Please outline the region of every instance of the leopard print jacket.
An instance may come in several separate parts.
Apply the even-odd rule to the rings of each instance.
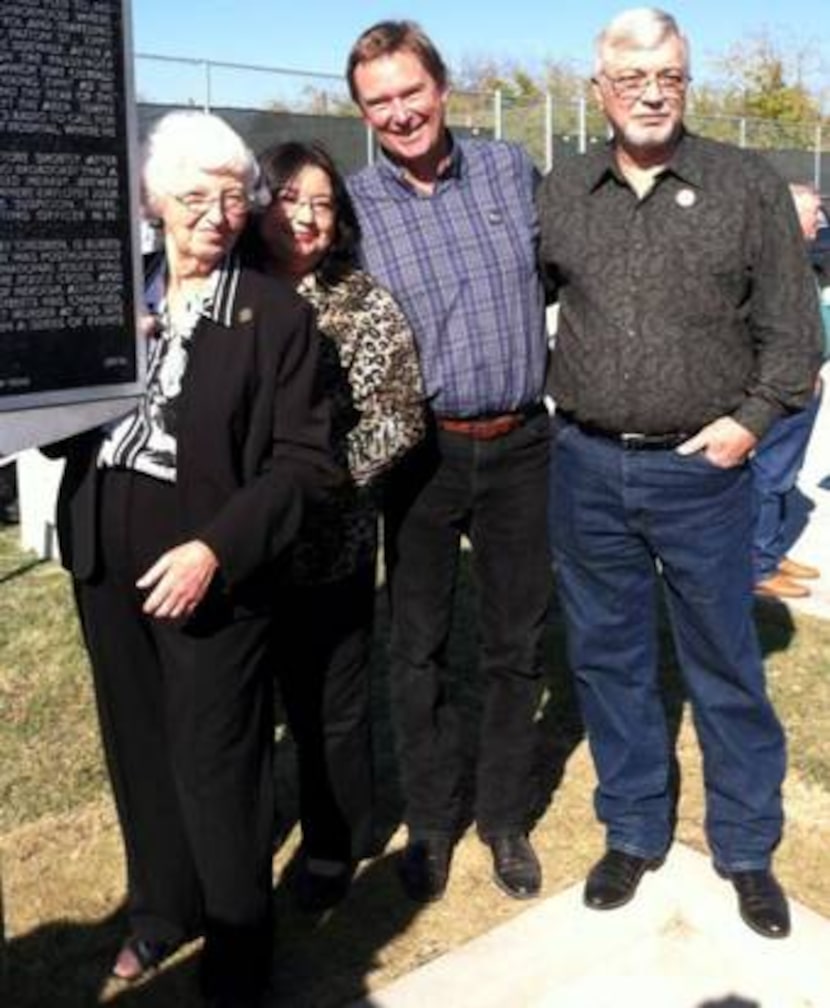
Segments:
[[[305,586],[344,578],[366,564],[374,565],[377,546],[378,478],[423,437],[426,428],[423,385],[412,332],[400,308],[389,293],[364,273],[354,269],[333,286],[312,273],[300,282],[297,289],[315,308],[322,339],[320,363],[324,387],[332,405],[332,446],[335,457],[351,479],[326,501],[309,506],[293,559],[294,581]]]

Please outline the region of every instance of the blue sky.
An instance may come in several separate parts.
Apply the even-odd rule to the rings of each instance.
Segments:
[[[340,74],[350,45],[362,30],[381,18],[410,17],[420,22],[452,65],[467,57],[489,56],[515,60],[528,66],[548,57],[587,67],[594,35],[609,18],[631,4],[601,0],[490,0],[422,0],[401,4],[373,0],[167,0],[132,0],[135,50],[141,52]],[[711,57],[724,54],[730,45],[763,28],[790,50],[813,42],[825,65],[811,83],[830,92],[830,31],[823,13],[827,0],[677,0],[666,7],[675,15],[692,43],[693,75],[700,79],[713,74],[707,63]]]

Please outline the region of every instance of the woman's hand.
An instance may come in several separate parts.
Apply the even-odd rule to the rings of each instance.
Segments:
[[[204,596],[219,565],[217,557],[205,543],[199,540],[192,540],[165,552],[137,582],[137,587],[141,589],[152,589],[143,606],[143,613],[157,618],[174,619],[191,615]]]

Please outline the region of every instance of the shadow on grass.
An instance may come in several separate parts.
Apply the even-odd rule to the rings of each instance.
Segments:
[[[277,888],[274,899],[277,919],[273,1004],[295,1008],[333,1008],[358,998],[368,990],[364,978],[372,971],[382,947],[407,928],[421,907],[401,897],[389,855],[374,860],[356,879],[348,902],[324,914],[303,914],[294,909],[282,886]],[[125,922],[120,912],[96,923],[53,922],[9,943],[7,986],[1,1003],[20,1008],[85,1008],[99,1003],[112,959],[124,932]],[[201,1004],[196,977],[198,948],[137,987],[123,987],[110,980],[105,1002],[121,1006],[146,1006],[152,1008],[194,1008]]]
[[[24,575],[36,567],[47,564],[49,560],[45,558],[37,558],[23,564],[16,568],[0,575],[0,585],[2,585]]]
[[[366,994],[368,977],[376,968],[384,948],[408,928],[422,908],[402,896],[394,867],[396,854],[381,854],[357,876],[350,896],[339,908],[322,915],[304,915],[294,908],[282,881],[276,888],[275,986],[279,994],[273,1004],[295,1008],[337,1008]],[[52,922],[9,942],[8,988],[0,1002],[13,1008],[84,1008],[98,1003],[99,990],[126,927],[120,912],[96,923]],[[539,733],[535,822],[555,800],[569,759],[585,736],[572,679],[567,666],[563,621],[554,598],[543,644],[546,696],[536,726]],[[390,717],[386,647],[388,616],[385,594],[379,590],[376,641],[373,659],[374,738],[378,795],[378,848],[381,852],[401,821],[402,805]],[[469,574],[469,554],[463,554],[450,651],[454,697],[464,712],[468,794],[472,794],[473,768],[478,735],[479,695],[477,671],[476,601]],[[112,994],[112,1004],[142,1008],[190,1008],[197,1005],[194,954],[190,954],[141,986]],[[676,664],[666,618],[660,622],[661,685],[670,731],[670,744],[675,755],[686,695]],[[282,731],[277,746],[276,771],[280,813],[277,832],[283,844],[297,820],[296,764],[290,737]],[[755,610],[764,654],[787,649],[796,629],[786,606],[764,600]],[[679,795],[680,773],[676,756],[673,760],[673,790]]]
[[[765,658],[788,649],[796,633],[796,626],[791,612],[787,605],[778,599],[763,597],[756,597],[755,608],[755,620],[762,652]]]
[[[42,1008],[47,1005],[57,1008],[80,1008],[97,1004],[102,982],[113,956],[113,952],[123,934],[124,923],[120,912],[95,923],[63,921],[50,922],[8,942],[6,988],[3,1003],[19,1008]]]
[[[393,856],[376,858],[356,879],[348,901],[324,914],[306,914],[294,909],[284,886],[278,886],[274,896],[277,924],[274,948],[274,996],[268,1004],[298,1008],[336,1008],[361,997],[368,989],[365,978],[373,971],[382,948],[408,927],[422,907],[402,897],[392,864]],[[2,1003],[17,1008],[82,1008],[98,1004],[114,954],[123,935],[125,923],[120,912],[94,924],[63,922],[48,923],[9,944],[8,987]],[[196,1008],[201,1005],[197,980],[198,946],[187,955],[138,986],[119,988],[110,980],[105,1003],[132,1008]]]

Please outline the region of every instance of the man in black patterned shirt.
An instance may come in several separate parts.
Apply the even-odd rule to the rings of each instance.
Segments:
[[[767,694],[752,612],[752,484],[747,458],[773,419],[808,403],[818,365],[819,325],[815,294],[789,192],[771,168],[757,155],[689,135],[682,125],[689,74],[688,45],[670,14],[644,7],[619,14],[598,37],[594,90],[614,133],[609,147],[555,167],[539,193],[544,266],[561,304],[550,389],[557,405],[551,484],[551,533],[558,584],[569,630],[569,651],[597,772],[596,811],[607,832],[607,851],[586,879],[585,903],[606,910],[631,900],[644,871],[660,866],[672,841],[675,811],[670,735],[657,684],[656,587],[663,588],[703,756],[707,835],[717,872],[733,881],[743,920],[766,937],[784,937],[790,930],[787,901],[769,866],[782,829],[781,786],[785,771],[785,737]]]

